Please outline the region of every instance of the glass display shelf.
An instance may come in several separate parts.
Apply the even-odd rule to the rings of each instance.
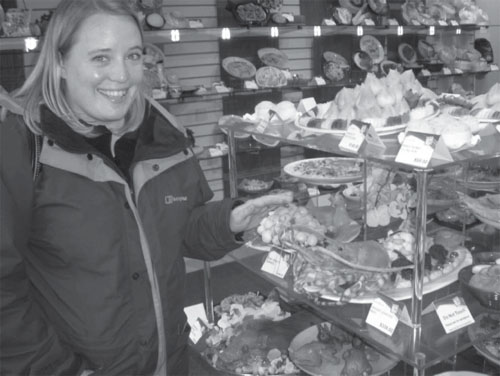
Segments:
[[[236,116],[235,119],[227,129],[228,133],[234,137],[234,132],[245,132],[254,135],[261,136],[265,136],[272,140],[279,141],[285,144],[289,144],[348,157],[354,156],[367,159],[367,160],[380,163],[386,166],[403,170],[413,169],[412,167],[395,161],[397,155],[401,147],[398,137],[399,132],[397,133],[380,137],[386,148],[383,154],[375,156],[373,155],[355,155],[341,150],[339,146],[342,136],[323,133],[321,134],[310,132],[301,128],[291,126],[291,136],[286,138],[260,132],[257,129],[257,125],[243,120],[240,122]],[[500,125],[500,121],[491,123],[491,134],[484,135],[477,144],[473,146],[450,151],[453,161],[448,161],[437,159],[431,159],[429,166],[429,172],[433,169],[444,169],[462,163],[471,162],[498,157],[500,156],[500,131],[494,128]]]
[[[282,297],[287,303],[296,305],[309,310],[324,319],[330,321],[359,336],[368,343],[385,353],[390,357],[423,371],[424,369],[445,361],[476,343],[497,334],[500,330],[493,331],[486,336],[475,338],[473,342],[468,334],[468,327],[463,328],[449,334],[446,334],[435,312],[433,311],[422,316],[422,329],[419,335],[419,341],[415,341],[415,332],[412,327],[399,322],[392,336],[388,336],[377,329],[366,324],[365,321],[371,306],[370,304],[359,304],[329,305],[319,304],[293,291],[293,282],[289,271],[283,280],[261,270],[267,253],[263,252],[257,254],[253,252],[251,256],[245,258],[232,256],[233,260],[255,274],[276,286]],[[427,306],[437,299],[443,298],[455,293],[462,295],[467,303],[472,315],[477,321],[471,325],[481,325],[478,316],[489,311],[468,295],[466,291],[462,292],[457,281],[441,289],[424,296],[424,306]],[[411,305],[411,299],[403,301],[409,310]]]
[[[420,376],[425,374],[425,368],[436,364],[456,354],[472,345],[466,327],[446,335],[435,312],[425,313],[425,308],[436,299],[448,296],[453,293],[461,293],[456,282],[430,294],[424,294],[425,252],[428,232],[427,221],[428,210],[427,199],[428,180],[433,172],[454,166],[467,165],[472,162],[500,157],[500,134],[494,123],[485,128],[486,133],[475,146],[452,152],[452,161],[431,159],[428,168],[417,168],[394,161],[401,146],[395,133],[381,137],[386,147],[382,154],[372,155],[356,155],[344,152],[339,147],[342,136],[326,134],[309,134],[307,130],[292,131],[287,138],[272,136],[270,138],[283,143],[294,145],[342,156],[364,158],[363,178],[366,182],[368,162],[374,162],[393,169],[413,172],[416,179],[416,190],[417,194],[414,266],[414,277],[411,289],[411,298],[405,300],[410,316],[409,326],[399,323],[393,336],[382,335],[378,330],[363,324],[370,305],[350,304],[332,307],[319,305],[294,292],[291,279],[281,279],[268,275],[263,275],[281,288],[293,299],[301,302],[319,314],[356,333],[379,348],[415,367],[415,374]],[[255,124],[246,121],[236,116],[233,122],[226,123],[227,127],[229,151],[230,193],[232,197],[237,197],[237,190],[234,185],[237,180],[235,132],[243,132],[260,135]],[[259,275],[267,274],[261,271],[263,255],[238,260],[243,265]],[[474,318],[484,312],[485,308],[476,301],[469,299],[469,308]],[[467,168],[465,168],[465,181],[467,177]]]

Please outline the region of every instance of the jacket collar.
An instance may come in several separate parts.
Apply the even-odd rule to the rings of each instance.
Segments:
[[[153,107],[147,109],[145,114],[144,119],[137,132],[123,136],[128,137],[133,136],[137,137],[137,143],[134,160],[143,160],[153,158],[160,158],[175,154],[185,149],[189,146],[189,140],[166,119]],[[88,142],[88,138],[72,130],[63,119],[57,117],[47,106],[42,105],[40,110],[41,112],[41,118],[40,127],[45,136],[51,139],[63,149],[70,152],[77,153],[94,153],[103,154]],[[110,134],[108,130],[102,127],[103,135]]]

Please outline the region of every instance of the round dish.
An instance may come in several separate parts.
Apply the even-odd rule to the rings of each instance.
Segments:
[[[363,51],[359,51],[354,54],[353,57],[354,62],[359,69],[366,71],[371,71],[373,67],[373,61],[371,57],[368,53]]]
[[[332,62],[337,64],[343,69],[350,69],[350,66],[347,60],[341,55],[337,53],[330,51],[325,51],[322,56],[326,62]]]
[[[457,281],[461,269],[471,264],[472,264],[472,254],[465,248],[460,247],[455,251],[459,253],[461,261],[448,273],[428,282],[423,284],[423,293],[424,295],[438,290],[451,284]],[[384,290],[383,293],[394,300],[399,301],[411,299],[412,295],[412,287],[405,287],[403,288],[395,288],[391,290]],[[368,294],[350,299],[348,303],[363,304],[370,304],[378,295],[374,293],[372,294]],[[341,296],[327,295],[322,295],[321,298],[326,300],[335,301],[340,301]]]
[[[288,57],[281,51],[275,48],[260,48],[257,52],[259,58],[265,65],[275,67],[281,69],[286,69],[288,66]]]
[[[256,73],[256,67],[249,61],[243,58],[238,57],[234,56],[224,58],[222,62],[222,66],[226,72],[232,76],[237,78],[247,80],[245,79],[250,79],[254,77]]]
[[[398,54],[400,58],[405,64],[412,65],[416,63],[417,59],[417,54],[415,50],[410,44],[406,43],[401,43],[398,47]]]
[[[360,40],[360,47],[361,51],[366,52],[371,58],[373,64],[377,64],[382,62],[384,60],[385,54],[384,48],[379,40],[373,36],[369,35],[363,35]]]
[[[284,73],[279,69],[275,67],[269,66],[265,66],[258,69],[255,75],[256,82],[259,87],[266,88],[276,88],[286,86],[287,82],[287,79]]]
[[[470,281],[473,275],[472,269],[474,265],[469,265],[461,270],[459,273],[459,280],[462,288],[466,290],[479,301],[481,305],[490,309],[500,310],[500,293],[489,291],[484,290],[476,286],[470,284]]]
[[[270,12],[260,4],[256,1],[249,1],[245,3],[234,4],[233,2],[228,3],[229,8],[232,12],[235,18],[240,25],[265,25],[268,21],[270,16]],[[233,5],[231,6],[229,4]]]
[[[244,178],[238,185],[238,190],[245,193],[255,195],[264,193],[269,191],[272,187],[274,183],[273,181],[266,181],[258,179],[250,179]]]
[[[305,159],[292,162],[286,165],[283,170],[285,173],[302,181],[308,183],[320,185],[329,184],[336,184],[360,181],[362,178],[361,166],[362,160],[355,158],[333,157],[325,157],[321,158],[317,158]]]
[[[318,342],[318,326],[314,325],[297,334],[290,344],[288,351],[291,359],[299,369],[312,376],[318,376],[341,375],[346,364],[344,357],[348,358],[349,352],[352,348],[352,343],[342,343],[342,347],[337,351],[328,351],[330,345]],[[373,360],[369,362],[371,369],[370,375],[380,375],[386,373],[396,365],[397,361],[389,358],[372,348],[367,349],[363,347],[363,352],[375,352],[378,356]],[[319,324],[328,329],[328,332],[334,335],[337,330],[339,338],[345,338],[346,332],[339,328],[328,322]],[[319,355],[319,361],[317,365],[313,362],[312,356],[308,358],[308,354],[315,355]],[[330,353],[333,354],[331,358],[321,355]],[[304,360],[308,361],[305,364]]]
[[[484,312],[475,318],[476,323],[468,327],[468,333],[471,341],[475,343],[473,346],[475,347],[477,351],[487,359],[495,364],[500,365],[500,358],[499,347],[491,345],[491,341],[499,340],[500,336],[500,314],[488,312]],[[494,331],[498,332],[489,339],[481,341],[481,338],[490,334]]]

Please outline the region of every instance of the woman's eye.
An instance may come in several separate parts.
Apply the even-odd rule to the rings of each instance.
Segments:
[[[104,62],[108,61],[108,58],[106,56],[102,55],[97,55],[99,56],[95,56],[91,59],[94,61],[99,62]]]
[[[141,60],[143,56],[142,53],[133,53],[129,55],[129,59],[135,61],[139,61]]]

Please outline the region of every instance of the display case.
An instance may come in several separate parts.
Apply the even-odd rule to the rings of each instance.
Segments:
[[[433,302],[457,293],[459,289],[458,283],[452,283],[427,295],[423,293],[423,279],[425,236],[428,230],[427,181],[438,171],[459,165],[464,172],[463,179],[467,182],[467,165],[482,160],[500,158],[500,135],[497,130],[483,136],[478,145],[453,153],[451,161],[433,159],[423,169],[395,161],[401,146],[396,133],[381,137],[386,148],[383,153],[360,155],[349,153],[339,147],[341,136],[325,133],[313,133],[301,138],[291,138],[266,134],[266,145],[257,141],[263,134],[254,125],[238,121],[245,113],[253,113],[256,105],[265,100],[276,103],[286,100],[296,104],[305,98],[314,98],[316,103],[330,102],[341,89],[354,87],[364,82],[369,72],[383,78],[389,68],[412,71],[422,86],[437,92],[448,92],[458,82],[465,93],[481,94],[478,90],[478,82],[499,82],[498,67],[493,57],[470,55],[478,39],[490,39],[493,46],[499,35],[500,20],[492,19],[488,22],[481,18],[472,23],[456,17],[425,19],[428,24],[404,16],[403,9],[407,2],[401,0],[387,1],[390,11],[381,15],[371,11],[367,17],[348,22],[338,17],[339,1],[314,0],[256,1],[217,1],[187,2],[183,5],[170,5],[165,1],[158,11],[171,22],[158,29],[145,24],[145,40],[163,51],[165,59],[157,68],[163,75],[154,76],[152,92],[161,103],[177,115],[196,117],[192,124],[184,124],[194,130],[196,143],[205,149],[200,158],[205,168],[220,159],[208,174],[217,169],[217,185],[222,196],[239,197],[238,185],[244,177],[265,177],[270,179],[279,175],[285,160],[306,156],[312,151],[338,156],[363,158],[365,182],[368,164],[375,163],[397,170],[411,171],[416,177],[418,197],[417,206],[415,276],[410,295],[403,300],[410,315],[409,326],[399,322],[392,337],[364,324],[371,304],[362,303],[323,305],[295,292],[290,276],[279,278],[261,271],[264,255],[260,253],[235,260],[249,270],[279,287],[283,297],[354,333],[398,361],[402,361],[415,368],[417,374],[423,375],[426,368],[448,359],[473,344],[466,328],[446,335],[434,311],[426,312]],[[28,72],[38,51],[37,40],[43,40],[43,35],[33,39],[29,36],[3,36],[0,40],[0,51],[27,50],[23,68]],[[237,7],[251,4],[261,8],[262,3],[271,3],[268,8],[261,9],[265,18],[244,18],[245,12],[238,13]],[[205,264],[205,287],[208,316],[213,319],[209,264]],[[212,156],[206,151],[216,143],[227,141],[230,150],[227,156]],[[473,317],[478,318],[486,309],[470,298],[468,307]],[[223,131],[219,125],[219,118],[234,115],[239,118]],[[426,51],[422,46],[444,46],[444,53]],[[372,39],[367,50],[374,54],[367,61],[365,48],[360,42]],[[263,50],[274,53],[270,61],[263,58]],[[361,236],[367,238],[369,233],[366,225]],[[463,58],[457,58],[457,50],[461,51]],[[359,15],[357,8],[350,16]],[[480,342],[485,336],[473,339]],[[184,18],[178,13],[182,7]]]

